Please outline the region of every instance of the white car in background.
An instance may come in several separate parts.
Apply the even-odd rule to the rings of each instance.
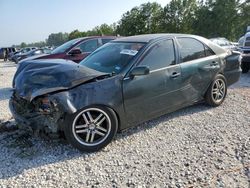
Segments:
[[[235,45],[231,42],[225,38],[223,37],[219,37],[217,38],[210,38],[209,40],[225,49],[230,50],[237,50],[237,46]]]

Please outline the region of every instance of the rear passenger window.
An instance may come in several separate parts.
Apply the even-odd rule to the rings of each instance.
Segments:
[[[205,55],[207,56],[211,56],[216,54],[211,50],[211,49],[206,46],[205,47]]]
[[[141,60],[140,65],[144,65],[149,66],[150,70],[154,70],[166,67],[170,65],[175,64],[175,52],[173,42],[172,40],[166,40],[159,42],[151,47],[151,48],[147,53],[143,59]]]
[[[197,40],[192,38],[177,38],[179,46],[180,54],[182,62],[185,62],[201,58],[206,57],[205,48],[203,44]]]

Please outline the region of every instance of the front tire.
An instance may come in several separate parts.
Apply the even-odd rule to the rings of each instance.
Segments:
[[[222,104],[226,96],[227,92],[227,85],[226,80],[224,76],[220,74],[219,74],[214,78],[213,82],[210,85],[206,93],[205,98],[206,103],[210,105],[211,106],[216,107]]]
[[[94,152],[99,150],[103,148],[111,142],[117,132],[118,126],[118,121],[116,115],[113,110],[109,108],[101,106],[92,106],[80,110],[74,114],[66,116],[66,123],[64,127],[64,132],[67,139],[69,143],[81,151],[86,152]]]

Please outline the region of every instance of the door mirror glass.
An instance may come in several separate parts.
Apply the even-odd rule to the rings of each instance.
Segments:
[[[81,54],[81,50],[79,49],[74,49],[70,51],[69,54],[72,55],[76,55]]]
[[[137,66],[139,67],[135,67],[131,70],[130,75],[131,76],[133,76],[131,77],[145,75],[149,74],[150,71],[148,66]]]

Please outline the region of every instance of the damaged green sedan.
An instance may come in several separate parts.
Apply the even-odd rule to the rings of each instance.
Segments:
[[[26,60],[20,64],[13,80],[14,91],[10,101],[10,109],[17,122],[30,126],[35,129],[52,133],[63,132],[70,143],[81,151],[96,151],[106,146],[113,139],[117,132],[145,121],[196,103],[202,100],[212,106],[219,106],[225,99],[228,86],[238,81],[241,72],[240,65],[240,53],[226,51],[203,37],[181,34],[152,34],[120,38],[99,48],[79,64],[64,60]]]

